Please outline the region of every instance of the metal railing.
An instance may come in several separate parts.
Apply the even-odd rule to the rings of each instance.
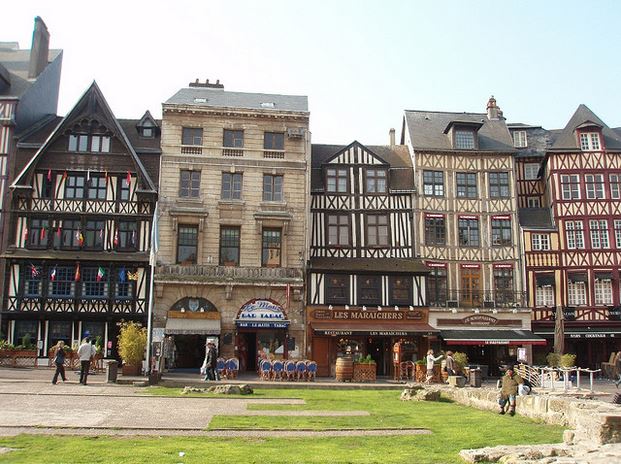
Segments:
[[[164,280],[168,279],[181,280],[194,277],[203,280],[242,280],[275,281],[279,280],[286,281],[295,280],[300,282],[303,278],[303,270],[296,268],[248,267],[197,265],[164,265],[156,267],[155,279]]]
[[[430,307],[455,308],[515,308],[522,307],[526,304],[525,296],[525,292],[497,290],[474,291],[449,289],[441,292],[427,292],[428,303]]]
[[[589,376],[589,390],[593,394],[594,374],[601,372],[601,369],[594,369],[575,367],[577,366],[566,367],[531,366],[520,364],[517,370],[518,374],[523,378],[527,379],[533,386],[553,390],[558,389],[560,381],[563,383],[562,390],[566,392],[573,388],[573,382],[575,379],[577,390],[581,390],[581,373],[587,373]]]

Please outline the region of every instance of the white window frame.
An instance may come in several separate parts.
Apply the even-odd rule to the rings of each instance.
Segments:
[[[562,200],[580,200],[580,180],[578,174],[572,174],[570,175],[561,175]]]
[[[621,249],[621,220],[617,219],[615,219],[613,224],[614,226],[615,243],[617,249]]]
[[[604,179],[603,174],[586,174],[585,177],[586,199],[605,199],[604,188]]]
[[[540,208],[541,206],[541,201],[539,197],[528,197],[527,200],[527,207],[530,208]]]
[[[515,130],[517,131],[513,131],[513,139],[514,147],[519,148],[525,148],[528,146],[527,141],[527,135],[526,131],[522,130]]]
[[[554,287],[549,285],[547,286],[536,286],[536,298],[535,305],[539,307],[543,306],[550,307],[554,307],[555,303],[554,302]]]
[[[581,132],[580,135],[580,146],[581,150],[586,151],[596,151],[601,149],[600,138],[600,134],[597,132]]]
[[[550,238],[549,234],[532,234],[531,238],[532,246],[532,251],[550,251]]]
[[[584,227],[582,221],[565,221],[565,232],[567,244],[567,249],[584,249]]]
[[[525,163],[524,166],[524,176],[525,180],[535,180],[538,178],[538,174],[540,167],[539,163]]]
[[[585,282],[574,282],[568,281],[567,289],[568,295],[568,304],[571,306],[582,306],[586,305],[586,287]]]
[[[608,279],[600,280],[596,278],[594,286],[595,302],[596,305],[612,305],[613,301],[612,282]]]
[[[602,220],[590,220],[589,224],[591,243],[591,247],[595,249],[609,249],[610,247],[608,228],[608,221],[604,219]]]
[[[621,174],[618,173],[614,174],[609,174],[610,196],[611,199],[621,199]]]

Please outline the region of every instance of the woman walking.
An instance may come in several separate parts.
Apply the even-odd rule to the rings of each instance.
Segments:
[[[434,363],[439,360],[444,356],[440,354],[440,355],[434,358],[434,353],[433,349],[429,349],[427,353],[426,360],[427,374],[425,382],[426,384],[430,384],[433,378],[434,372]]]
[[[55,373],[52,380],[52,384],[57,384],[58,376],[60,375],[64,383],[66,381],[64,365],[65,360],[64,341],[58,341],[54,351],[53,357],[53,361],[56,368]]]

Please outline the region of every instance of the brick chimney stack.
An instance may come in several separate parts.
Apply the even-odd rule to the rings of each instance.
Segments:
[[[217,83],[211,83],[210,84],[209,79],[206,79],[205,83],[200,82],[199,79],[196,79],[195,82],[190,82],[188,87],[192,87],[211,88],[224,89],[224,85],[220,83],[219,79],[215,82]]]
[[[493,120],[503,119],[503,114],[499,107],[497,106],[496,101],[496,100],[493,95],[492,95],[488,101],[487,106],[487,115],[488,119]]]
[[[37,16],[35,20],[31,50],[30,51],[29,70],[28,77],[31,79],[37,78],[47,65],[48,64],[49,48],[49,38],[50,36],[47,27],[41,17]]]
[[[395,147],[395,129],[393,128],[392,127],[389,131],[389,135],[390,147],[393,148]]]

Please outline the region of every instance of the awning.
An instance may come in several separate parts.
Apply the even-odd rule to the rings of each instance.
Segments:
[[[221,324],[219,319],[194,319],[172,318],[168,318],[166,324],[165,333],[170,335],[179,334],[215,335],[219,335],[221,332]]]
[[[554,286],[555,282],[555,279],[554,274],[537,274],[536,277],[536,282],[537,286],[543,287],[546,286]]]
[[[545,339],[538,336],[528,330],[522,330],[501,329],[497,330],[444,330],[439,333],[448,345],[546,345],[547,343]]]
[[[564,332],[565,338],[576,339],[591,339],[614,338],[618,339],[621,338],[621,327],[569,327],[565,324]],[[536,329],[535,333],[547,338],[554,338],[554,327],[550,327],[548,328]]]
[[[312,322],[313,335],[344,336],[407,336],[430,335],[437,333],[438,330],[425,323],[420,323],[416,324],[412,323],[359,323],[353,324],[350,322]]]

